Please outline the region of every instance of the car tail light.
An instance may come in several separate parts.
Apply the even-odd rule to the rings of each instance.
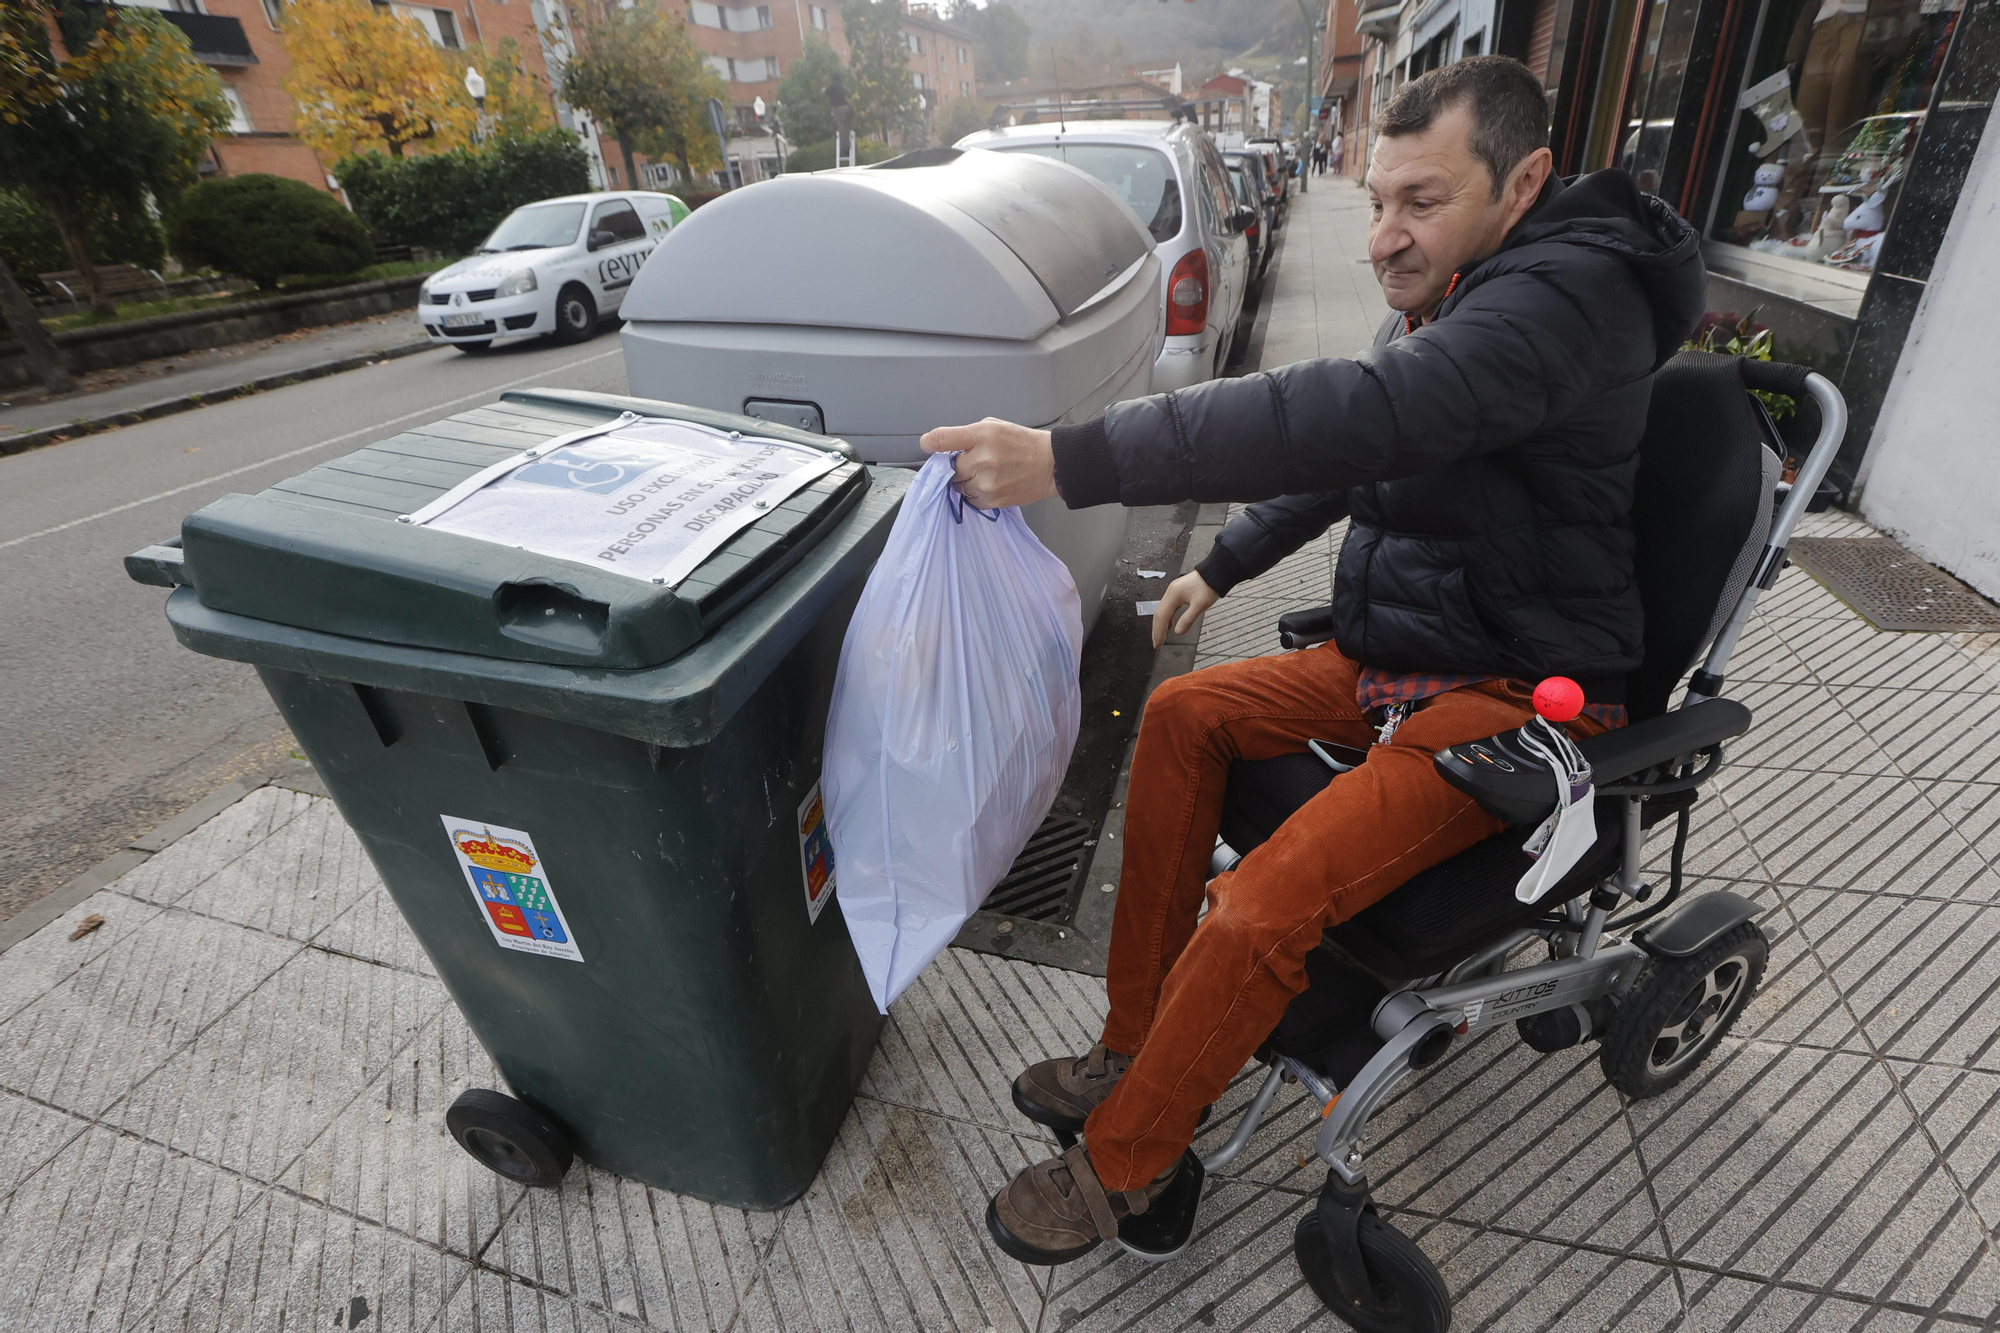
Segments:
[[[1204,332],[1207,320],[1209,297],[1209,277],[1207,256],[1204,248],[1195,248],[1181,258],[1171,272],[1168,293],[1166,331],[1167,336],[1197,335]]]

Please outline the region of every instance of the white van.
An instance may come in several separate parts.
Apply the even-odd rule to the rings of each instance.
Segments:
[[[487,349],[495,339],[553,334],[559,342],[580,342],[593,336],[603,318],[616,313],[633,279],[662,237],[689,214],[687,206],[674,195],[639,190],[568,195],[523,206],[509,214],[472,255],[429,276],[419,290],[418,316],[431,341],[475,353]]]

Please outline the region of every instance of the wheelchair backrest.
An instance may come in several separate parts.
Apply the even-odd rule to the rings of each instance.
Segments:
[[[1772,432],[1761,407],[1744,386],[1740,357],[1682,351],[1656,373],[1634,500],[1635,568],[1645,616],[1644,661],[1627,679],[1627,707],[1634,722],[1664,713],[1670,695],[1724,625],[1746,588],[1768,537],[1782,462],[1772,447]]]

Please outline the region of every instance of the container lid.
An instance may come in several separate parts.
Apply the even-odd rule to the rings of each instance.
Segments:
[[[786,570],[857,501],[870,482],[844,442],[753,419],[671,404],[588,393],[539,390],[504,394],[500,401],[395,436],[251,495],[227,495],[183,521],[184,572],[204,604],[213,610],[380,643],[432,648],[518,661],[620,669],[652,668],[683,653]],[[449,499],[483,474],[515,475],[497,466],[536,450],[542,468],[564,460],[546,446],[628,420],[630,414],[770,440],[811,454],[798,483],[772,494],[763,508],[732,513],[728,539],[672,569],[661,583],[553,553],[561,543],[522,537],[534,550],[467,522],[426,524],[430,513],[454,514]],[[615,510],[629,497],[585,491],[570,497]],[[612,523],[636,525],[653,510],[627,506]],[[619,555],[628,562],[650,554],[642,538]],[[649,507],[673,502],[660,491],[643,497]]]
[[[969,151],[937,165],[859,168],[783,177],[725,194],[694,213],[663,240],[635,281],[619,313],[627,320],[802,325],[1031,340],[1087,307],[1135,270],[1154,245],[1142,224],[1115,192],[1079,170],[1033,155]]]

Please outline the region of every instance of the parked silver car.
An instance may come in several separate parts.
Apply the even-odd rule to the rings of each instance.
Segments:
[[[1226,166],[1206,132],[1180,121],[1081,121],[1015,126],[976,133],[958,141],[958,148],[1032,153],[1068,163],[1108,185],[1122,197],[1154,237],[1161,266],[1165,340],[1154,367],[1153,390],[1166,392],[1219,376],[1228,362],[1250,279],[1251,247],[1243,232],[1257,220],[1255,210],[1240,203]]]

